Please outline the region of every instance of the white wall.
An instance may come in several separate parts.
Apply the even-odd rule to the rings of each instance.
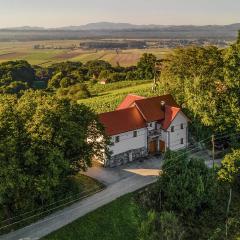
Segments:
[[[160,140],[164,141],[167,147],[168,141],[168,132],[167,132],[163,130],[161,132]]]
[[[187,140],[188,136],[188,120],[185,115],[181,112],[178,113],[178,114],[167,130],[167,131],[162,130],[162,135],[161,133],[160,139],[164,141],[167,147],[171,150],[177,150],[185,148],[189,145]],[[112,143],[114,143],[114,145],[110,146],[110,152],[111,150],[113,156],[122,153],[135,149],[144,148],[142,147],[147,147],[147,131],[155,129],[155,122],[154,122],[151,127],[144,128],[136,130],[137,132],[137,137],[133,138],[133,131],[131,131],[117,135],[111,137]],[[119,135],[119,142],[115,144],[115,137]],[[171,126],[174,126],[174,132],[171,132]],[[185,128],[181,129],[181,126],[182,122],[184,127]],[[181,138],[183,138],[183,144],[181,144]]]
[[[112,150],[112,154],[113,156],[121,153],[126,152],[130,150],[142,148],[147,146],[147,128],[137,129],[137,137],[133,137],[133,131],[128,132],[117,135],[111,137],[112,143],[114,143],[114,145],[109,147],[111,152]],[[115,143],[115,137],[118,136],[120,141],[117,143]]]
[[[167,129],[167,133],[165,133],[165,139],[169,149],[172,150],[177,150],[185,148],[188,146],[188,120],[185,115],[181,112],[179,112],[174,120],[171,124],[169,128]],[[174,132],[171,132],[171,127],[174,126]],[[183,129],[181,129],[181,124],[183,124]],[[183,144],[181,144],[181,139],[183,139]]]

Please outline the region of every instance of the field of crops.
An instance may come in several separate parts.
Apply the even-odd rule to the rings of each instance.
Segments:
[[[135,87],[143,85],[152,83],[152,81],[150,80],[136,80],[132,81],[122,81],[113,83],[105,84],[106,85],[98,84],[93,84],[89,83],[87,86],[92,96],[100,96],[102,95],[110,92],[110,93],[114,90],[118,90],[131,87]]]
[[[88,106],[92,109],[97,113],[99,113],[111,111],[115,110],[116,108],[125,97],[126,95],[130,94],[134,94],[143,96],[147,97],[150,96],[154,96],[154,94],[151,89],[153,84],[149,81],[143,81],[143,83],[140,82],[142,81],[136,81],[132,82],[137,84],[128,87],[123,87],[122,89],[120,84],[117,89],[117,86],[116,84],[115,86],[115,90],[110,90],[102,91],[99,96],[93,97],[88,99],[80,100],[77,102],[80,104],[84,104]],[[157,95],[161,93],[155,93]]]
[[[97,50],[67,49],[63,48],[70,48],[73,46],[79,46],[79,41],[75,40],[67,40],[65,41],[47,41],[25,42],[0,42],[0,63],[6,61],[23,59],[29,61],[29,63],[37,65],[47,66],[55,63],[69,60],[70,61],[80,61],[84,63],[90,60],[101,59],[109,62],[113,65],[119,64],[122,66],[126,66],[135,65],[138,61],[142,54],[146,52],[155,54],[159,58],[163,58],[170,51],[166,49],[135,49],[118,51],[110,50]],[[43,49],[34,49],[34,45],[43,45],[47,48]]]

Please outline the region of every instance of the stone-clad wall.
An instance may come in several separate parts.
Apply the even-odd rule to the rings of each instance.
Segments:
[[[125,152],[111,157],[108,161],[108,162],[107,166],[112,167],[123,165],[129,162],[131,162],[131,158],[133,162],[143,157],[145,157],[149,154],[147,154],[147,150],[144,146],[143,148],[136,149]],[[132,158],[131,156],[132,154]]]

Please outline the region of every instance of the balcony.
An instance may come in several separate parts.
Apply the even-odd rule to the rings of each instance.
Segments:
[[[161,129],[155,130],[156,129],[148,131],[148,136],[151,137],[156,137],[161,136]]]

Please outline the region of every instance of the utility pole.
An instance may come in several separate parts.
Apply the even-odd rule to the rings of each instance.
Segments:
[[[152,90],[155,94],[157,86],[156,80],[157,76],[155,75],[157,75],[157,71],[156,67],[157,67],[156,63],[154,63],[154,77],[153,81]]]
[[[162,60],[157,60],[154,64],[154,76],[152,90],[154,92],[156,92],[157,87],[158,83],[157,85],[157,79],[159,78],[161,71],[162,64]]]
[[[214,170],[215,164],[215,137],[213,133],[212,138],[212,154],[213,168]]]
[[[227,208],[226,216],[225,231],[226,240],[228,239],[228,217],[231,203],[232,199],[232,187],[230,187],[229,198]]]

